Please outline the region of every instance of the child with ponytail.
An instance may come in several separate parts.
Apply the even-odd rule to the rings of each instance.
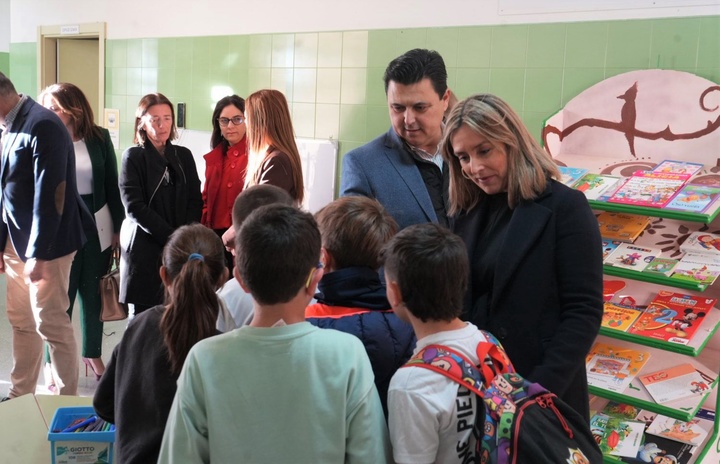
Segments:
[[[199,224],[181,226],[171,236],[163,251],[160,275],[165,287],[165,304],[156,306],[136,316],[130,323],[115,350],[95,393],[93,404],[98,416],[116,425],[115,460],[126,464],[156,462],[166,421],[176,390],[176,382],[190,348],[199,341],[217,334],[216,323],[220,304],[215,292],[228,278],[222,242],[213,231]]]

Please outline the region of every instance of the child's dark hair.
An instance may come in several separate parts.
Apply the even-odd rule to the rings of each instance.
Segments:
[[[262,206],[273,204],[278,204],[290,206],[295,206],[295,201],[287,191],[277,186],[266,184],[254,185],[244,189],[236,198],[233,206],[232,217],[233,225],[237,231],[245,219],[256,209]]]
[[[290,301],[306,283],[309,275],[319,262],[321,243],[320,234],[316,223],[311,214],[292,206],[273,204],[258,208],[246,218],[236,236],[236,268],[242,280],[249,290],[254,300],[263,305],[271,305]]]
[[[404,304],[412,314],[423,322],[434,321],[451,321],[462,313],[464,296],[468,285],[469,267],[466,248],[462,240],[444,227],[436,224],[429,223],[415,225],[405,228],[392,238],[383,250],[382,256],[387,280],[397,281]]]
[[[349,196],[340,198],[323,207],[315,216],[322,238],[322,245],[332,257],[334,270],[355,266],[362,266],[376,269],[380,268],[380,250],[397,231],[398,225],[380,203],[373,199],[361,196]]]
[[[219,237],[211,229],[199,224],[181,226],[171,235],[163,251],[162,261],[167,276],[172,283],[171,288],[166,288],[165,307],[160,326],[173,374],[178,374],[189,351],[196,342],[217,334],[216,325],[219,309],[219,301],[215,292],[225,269],[224,247]]]

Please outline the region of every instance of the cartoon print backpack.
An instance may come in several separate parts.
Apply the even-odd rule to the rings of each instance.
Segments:
[[[531,383],[516,373],[503,348],[494,336],[482,331],[488,342],[479,343],[476,351],[481,365],[475,366],[466,357],[450,348],[440,345],[430,345],[422,349],[402,367],[423,367],[439,373],[459,383],[474,392],[480,399],[473,432],[477,438],[475,462],[483,464],[566,464],[594,464],[603,462],[602,454],[582,416],[556,396],[537,383]]]

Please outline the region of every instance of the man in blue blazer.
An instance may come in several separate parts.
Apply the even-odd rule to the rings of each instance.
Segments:
[[[351,151],[344,156],[342,166],[340,196],[359,195],[377,199],[403,228],[413,224],[431,222],[448,225],[446,209],[448,197],[448,169],[443,163],[439,148],[442,135],[444,113],[447,109],[450,93],[447,84],[447,74],[443,59],[437,52],[423,49],[413,49],[393,60],[385,70],[384,81],[392,127],[389,131],[363,146]]]
[[[75,253],[86,241],[85,231],[94,228],[93,219],[77,193],[74,148],[68,132],[58,117],[26,96],[18,95],[12,83],[4,74],[0,73],[0,117],[2,153],[0,172],[2,219],[0,223],[0,245],[3,251],[0,257],[0,271],[7,274],[7,316],[13,328],[13,365],[9,398],[34,393],[41,368],[44,339],[49,344],[54,374],[60,395],[77,395],[79,362],[73,327],[66,312],[69,302],[67,294],[71,264]]]

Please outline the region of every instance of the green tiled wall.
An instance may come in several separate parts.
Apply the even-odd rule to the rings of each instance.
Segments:
[[[142,94],[157,90],[166,94],[173,102],[186,102],[189,129],[208,130],[214,102],[231,91],[243,96],[267,86],[283,91],[291,104],[297,136],[337,139],[343,154],[388,130],[389,122],[382,79],[383,71],[390,60],[411,48],[422,47],[438,50],[446,61],[450,85],[460,99],[477,92],[491,92],[503,97],[519,112],[534,134],[539,135],[542,121],[584,89],[608,77],[631,70],[656,68],[685,70],[720,83],[720,16],[689,18],[412,29],[149,39],[108,40],[106,46],[106,107],[121,109],[121,149],[131,144],[134,108]],[[11,44],[10,60],[11,74],[18,88],[33,95],[36,91],[35,44]]]
[[[10,63],[9,62],[10,58],[9,52],[0,52],[0,72],[4,73],[7,76],[9,76]]]

